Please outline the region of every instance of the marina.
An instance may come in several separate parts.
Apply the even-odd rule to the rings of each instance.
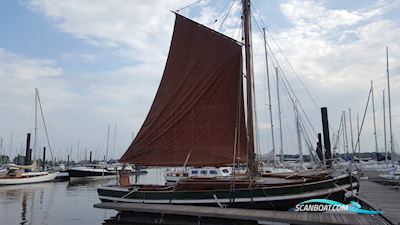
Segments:
[[[400,8],[400,2],[383,1],[355,3],[315,1],[201,0],[190,2],[183,0],[126,3],[101,1],[96,5],[79,0],[68,2],[36,1],[0,3],[0,21],[11,33],[0,37],[0,223],[27,225],[69,225],[73,224],[138,225],[162,224],[169,225],[298,225],[303,224],[400,225],[400,149],[396,138],[400,136],[397,122],[400,57],[400,22],[391,15]],[[44,45],[35,39],[36,35],[42,40],[49,38],[60,45]],[[37,25],[20,25],[27,20]],[[382,99],[376,95],[377,90],[382,91]],[[24,20],[16,20],[13,11]],[[43,53],[34,49],[42,45]],[[19,42],[28,44],[16,48]]]
[[[119,224],[127,224],[123,221],[144,221],[148,213],[165,216],[168,222],[168,215],[190,216],[196,219],[184,219],[188,221],[194,221],[206,224],[208,217],[231,219],[239,219],[242,223],[246,223],[262,221],[269,221],[269,223],[259,223],[263,224],[273,224],[277,222],[289,224],[398,224],[399,212],[397,206],[400,202],[396,197],[400,192],[392,191],[387,187],[367,181],[361,181],[360,196],[361,202],[366,201],[361,205],[369,205],[377,210],[382,210],[386,213],[379,215],[365,215],[334,213],[299,213],[280,211],[252,210],[223,208],[217,207],[207,207],[168,205],[156,205],[117,203],[100,203],[97,197],[96,189],[103,185],[115,184],[116,179],[100,180],[80,180],[11,186],[0,186],[0,216],[6,224],[55,224],[67,225],[74,221],[79,221],[79,223],[94,224],[108,223]],[[150,169],[146,175],[141,175],[136,177],[138,183],[163,183],[162,171]],[[143,215],[124,215],[124,212],[138,212],[147,213]],[[160,216],[154,216],[149,219],[155,223]],[[172,221],[182,221],[175,217]],[[122,214],[116,217],[120,210]],[[226,224],[220,221],[216,224]],[[72,207],[79,204],[81,207]]]

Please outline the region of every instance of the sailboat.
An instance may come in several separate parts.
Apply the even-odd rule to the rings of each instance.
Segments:
[[[210,167],[248,165],[248,176],[242,177],[231,176],[227,179],[200,179],[192,178],[180,180],[172,185],[132,185],[121,174],[120,185],[106,186],[97,189],[100,201],[158,204],[174,204],[285,210],[295,206],[298,202],[313,198],[327,198],[339,201],[345,201],[345,195],[358,189],[358,182],[355,176],[348,174],[317,180],[305,178],[289,179],[276,177],[261,178],[254,149],[253,118],[253,72],[250,12],[250,0],[243,0],[243,23],[245,40],[244,44],[176,13],[175,24],[168,57],[161,82],[149,112],[139,132],[119,162],[158,167]],[[243,62],[242,49],[244,45],[245,51],[245,70],[247,86],[246,93],[247,112],[245,116],[243,78]]]
[[[32,150],[30,145],[31,135],[29,132],[27,136],[25,159],[24,165],[8,164],[7,167],[7,172],[0,177],[0,185],[11,185],[26,184],[47,182],[55,180],[59,172],[45,171],[45,147],[43,150],[43,161],[42,170],[37,166],[36,162],[32,162]],[[34,151],[36,151],[37,141],[37,110],[39,105],[42,118],[46,133],[47,131],[42,108],[40,100],[39,93],[38,89],[36,87],[35,92],[35,122],[34,145]],[[48,136],[47,138],[48,144],[50,148]]]
[[[23,184],[40,183],[44,182],[53,181],[56,177],[58,173],[59,172],[39,171],[30,171],[36,169],[38,169],[37,168],[36,164],[34,164],[26,166],[21,165],[9,164],[7,173],[4,176],[0,177],[0,185],[14,185]]]

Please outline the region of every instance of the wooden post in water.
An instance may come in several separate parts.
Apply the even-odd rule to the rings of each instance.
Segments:
[[[321,110],[322,121],[323,131],[323,135],[325,152],[325,156],[326,164],[327,168],[330,168],[332,163],[331,147],[329,130],[329,126],[327,109],[326,107],[322,107]]]
[[[29,160],[28,162],[29,157],[28,159],[29,155],[30,143],[31,133],[27,133],[26,149],[25,155],[25,159],[24,163],[25,165],[29,165]]]
[[[42,170],[45,171],[45,167],[46,155],[46,147],[43,147],[43,159],[42,166]]]

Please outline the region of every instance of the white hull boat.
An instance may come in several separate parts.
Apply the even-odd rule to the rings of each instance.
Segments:
[[[0,185],[14,185],[23,184],[40,183],[44,182],[53,181],[56,177],[58,173],[58,172],[53,173],[47,172],[25,172],[27,173],[22,173],[21,176],[17,177],[6,176],[0,178]]]

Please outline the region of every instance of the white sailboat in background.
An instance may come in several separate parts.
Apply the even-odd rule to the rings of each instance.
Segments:
[[[12,185],[25,184],[38,183],[52,181],[58,176],[58,172],[44,171],[46,166],[42,165],[42,172],[34,161],[31,165],[32,150],[30,147],[30,138],[31,134],[28,132],[27,139],[25,161],[25,165],[7,164],[7,172],[0,176],[0,185]],[[39,105],[42,118],[43,124],[45,128],[48,145],[51,153],[50,141],[47,134],[47,130],[44,118],[41,104],[38,89],[35,89],[35,121],[34,146],[33,151],[37,152],[37,115],[38,105]],[[43,164],[45,163],[45,148],[42,150],[44,151]]]
[[[391,180],[399,180],[400,168],[398,164],[400,157],[396,152],[394,146],[393,134],[392,129],[391,100],[390,85],[389,66],[388,47],[386,47],[386,63],[388,99],[389,119],[389,141],[391,161],[388,161],[388,154],[386,142],[386,121],[385,98],[385,94],[383,94],[383,103],[384,125],[384,141],[385,157],[385,161],[377,161],[372,159],[363,161],[359,160],[357,167],[358,167],[360,171],[362,176],[366,178],[378,181]],[[378,148],[376,131],[375,120],[374,102],[373,95],[373,87],[371,82],[371,85],[374,122],[375,149],[375,151],[378,152]]]
[[[11,185],[26,184],[46,182],[51,181],[55,179],[58,173],[59,172],[38,171],[38,167],[37,166],[35,162],[34,164],[26,166],[11,164],[8,165],[8,170],[4,177],[0,177],[0,185]]]

